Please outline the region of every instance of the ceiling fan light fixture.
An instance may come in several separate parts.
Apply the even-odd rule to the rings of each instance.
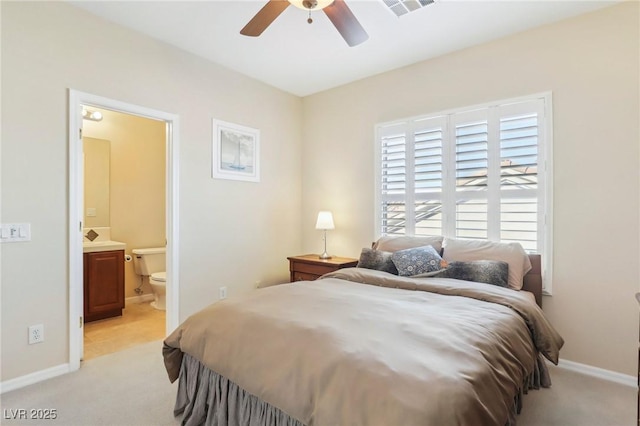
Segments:
[[[321,10],[330,5],[335,0],[288,0],[290,4],[291,4],[300,9],[307,11]]]
[[[247,24],[240,32],[242,35],[254,37],[258,36],[291,4],[303,10],[308,11],[309,16],[308,23],[312,23],[311,15],[311,11],[322,10],[340,34],[347,44],[351,47],[359,45],[368,39],[367,33],[347,5],[344,0],[269,0],[251,20]],[[420,0],[423,1],[434,1],[432,0]]]

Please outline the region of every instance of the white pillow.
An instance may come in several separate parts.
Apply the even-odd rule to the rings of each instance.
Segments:
[[[458,261],[497,260],[507,262],[509,266],[508,275],[508,286],[513,289],[520,290],[523,284],[523,277],[532,267],[529,257],[522,247],[519,243],[501,243],[484,240],[465,240],[445,238],[443,242],[444,251],[443,257],[447,262]]]
[[[425,246],[430,245],[439,253],[441,253],[443,237],[441,236],[430,236],[426,237],[422,236],[382,236],[374,244],[372,248],[375,250],[394,252],[400,250]]]

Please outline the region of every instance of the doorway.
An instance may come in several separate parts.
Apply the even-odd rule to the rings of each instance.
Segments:
[[[79,370],[84,348],[83,323],[84,301],[83,274],[83,260],[84,192],[83,137],[83,119],[82,114],[83,106],[96,108],[162,122],[165,127],[165,193],[166,277],[166,308],[165,331],[168,335],[178,324],[178,291],[179,287],[178,274],[178,184],[178,119],[176,115],[86,93],[70,90],[69,95],[69,269],[70,280],[69,295],[69,354],[70,371]]]

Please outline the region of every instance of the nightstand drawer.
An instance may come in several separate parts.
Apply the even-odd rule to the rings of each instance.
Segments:
[[[299,281],[312,281],[317,279],[320,275],[311,274],[300,272],[295,271],[294,273],[293,271],[293,278],[292,282]]]
[[[300,262],[296,262],[293,269],[297,272],[312,274],[319,276],[337,269],[334,265],[330,265],[321,264],[323,265],[304,263]]]
[[[290,263],[290,282],[301,281],[312,281],[325,274],[342,268],[353,267],[357,265],[358,259],[338,257],[333,257],[329,259],[320,259],[318,255],[304,255],[289,257],[288,259]]]

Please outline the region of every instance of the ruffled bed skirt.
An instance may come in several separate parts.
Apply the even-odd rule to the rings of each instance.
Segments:
[[[177,396],[174,411],[174,416],[182,416],[182,425],[189,426],[207,425],[230,426],[234,425],[267,426],[305,426],[301,422],[291,417],[279,409],[257,398],[226,378],[212,371],[188,354],[184,354],[181,366]],[[521,412],[523,396],[531,389],[537,389],[551,386],[549,371],[543,358],[539,353],[533,373],[525,379],[523,384],[515,398],[506,426],[515,426],[517,414]]]
[[[184,354],[180,370],[178,390],[174,412],[174,416],[182,415],[182,425],[189,426],[205,425],[230,426],[234,425],[267,426],[303,426],[303,424],[280,410],[254,396],[226,378],[212,371],[188,354]]]
[[[536,358],[536,364],[533,371],[530,376],[525,378],[524,382],[518,393],[514,399],[514,404],[510,413],[506,426],[513,426],[517,425],[516,416],[521,412],[523,396],[528,393],[528,390],[533,389],[539,389],[543,387],[547,388],[551,386],[551,381],[549,371],[544,358],[539,352]]]

